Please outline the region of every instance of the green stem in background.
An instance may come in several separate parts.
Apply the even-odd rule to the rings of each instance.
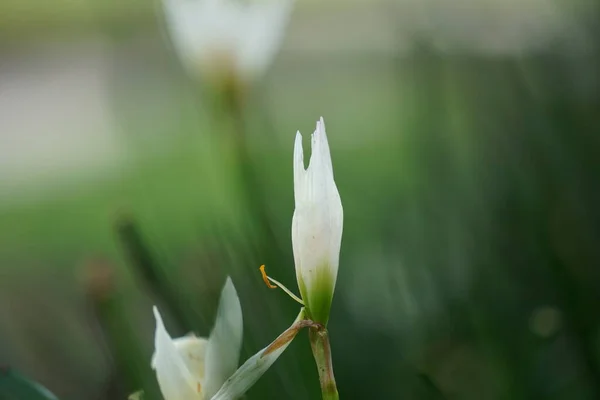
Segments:
[[[316,327],[311,327],[309,330],[309,336],[313,354],[318,370],[323,400],[338,400],[339,396],[335,380],[331,356],[331,348],[327,329],[324,326],[320,325]]]
[[[152,292],[160,298],[169,309],[170,314],[174,317],[180,328],[184,331],[191,331],[195,327],[192,320],[185,312],[178,297],[168,284],[168,280],[163,271],[155,260],[147,246],[143,240],[140,230],[133,217],[129,216],[120,216],[117,220],[116,227],[117,235],[128,258],[130,267],[134,269],[138,277],[149,287]]]
[[[235,78],[223,81],[221,86],[217,87],[214,93],[214,100],[216,104],[213,113],[221,123],[227,123],[228,137],[225,139],[229,148],[233,155],[234,170],[248,208],[256,221],[255,228],[260,229],[259,250],[261,257],[261,262],[267,263],[280,261],[281,257],[280,250],[272,246],[278,242],[268,217],[267,204],[248,146],[248,128],[244,114],[249,89],[244,84]],[[273,257],[267,260],[262,259],[271,252]]]

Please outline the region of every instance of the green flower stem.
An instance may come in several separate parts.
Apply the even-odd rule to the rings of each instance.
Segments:
[[[314,358],[317,366],[321,388],[323,400],[338,400],[339,396],[334,376],[331,355],[331,348],[327,329],[321,325],[314,326],[309,329],[309,336]]]
[[[216,132],[223,143],[221,153],[229,155],[233,174],[233,178],[241,190],[242,199],[251,216],[257,239],[257,254],[261,255],[259,262],[263,264],[278,263],[284,258],[278,246],[272,246],[279,241],[270,221],[265,195],[248,144],[250,129],[248,118],[248,105],[251,100],[250,96],[250,88],[235,75],[224,77],[218,84],[210,87],[212,95],[212,107],[211,111],[217,124]]]

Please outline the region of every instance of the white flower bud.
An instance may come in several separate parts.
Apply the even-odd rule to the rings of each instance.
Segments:
[[[294,184],[295,208],[292,224],[292,241],[298,285],[308,314],[313,321],[326,324],[328,318],[337,276],[343,226],[343,210],[339,194],[334,179],[332,164],[323,117],[317,123],[311,142],[312,152],[308,167],[305,171],[303,159],[302,137],[299,131],[296,136],[294,151]]]

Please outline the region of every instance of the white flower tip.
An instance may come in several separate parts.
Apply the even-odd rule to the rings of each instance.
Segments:
[[[156,306],[153,306],[153,313],[157,324],[163,325],[162,319],[158,309]]]
[[[316,124],[316,127],[314,135],[315,135],[317,143],[318,142],[323,142],[327,143],[327,137],[326,133],[325,124],[323,117],[320,117]]]
[[[165,329],[160,313],[157,307],[153,305],[153,312],[155,319],[156,323],[156,327],[155,340],[156,342],[158,339],[158,337]],[[156,369],[157,357],[156,351],[157,343],[155,343],[155,350],[152,356],[151,361],[151,367],[152,369]]]
[[[215,324],[208,340],[205,356],[205,373],[204,377],[205,383],[203,391],[204,398],[209,399],[217,392],[222,384],[236,371],[238,364],[243,332],[243,319],[240,301],[232,280],[228,277],[221,293]]]
[[[295,150],[299,149],[302,150],[302,135],[299,130],[298,132],[297,130],[295,138]]]
[[[294,148],[294,166],[295,172],[299,172],[304,170],[303,149],[302,141],[302,137],[301,132],[297,131],[295,139]]]
[[[220,313],[227,321],[234,321],[237,329],[237,325],[240,325],[239,329],[241,330],[242,320],[242,312],[239,297],[231,278],[228,276],[221,292],[219,303],[218,318]]]
[[[322,116],[316,123],[316,127],[314,132],[311,136],[311,155],[309,163],[309,170],[311,164],[314,164],[316,169],[320,169],[325,167],[325,170],[332,170],[331,158],[328,141],[325,128],[324,118]]]
[[[317,125],[316,130],[319,131],[323,131],[321,132],[325,133],[325,127],[324,118],[321,116],[319,120],[317,121]]]
[[[227,293],[225,292],[234,293],[237,298],[237,293],[230,276],[227,276],[225,284],[222,290],[222,293]]]

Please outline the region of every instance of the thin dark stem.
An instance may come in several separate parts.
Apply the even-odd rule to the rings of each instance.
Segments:
[[[270,223],[265,205],[264,193],[260,186],[260,182],[255,171],[250,153],[248,148],[247,139],[248,134],[244,116],[244,93],[239,90],[231,89],[227,95],[225,100],[227,109],[233,121],[234,139],[235,152],[238,164],[237,168],[239,175],[240,183],[244,190],[249,207],[257,219],[260,227],[264,229],[265,241],[270,249],[277,242]]]
[[[142,237],[140,230],[135,221],[131,216],[120,216],[117,221],[116,226],[117,235],[128,258],[130,266],[134,269],[140,280],[156,295],[162,300],[169,309],[170,314],[174,317],[179,327],[185,331],[193,330],[194,326],[181,306],[179,298],[174,292],[168,284],[168,280],[163,271],[155,260],[148,247]]]

